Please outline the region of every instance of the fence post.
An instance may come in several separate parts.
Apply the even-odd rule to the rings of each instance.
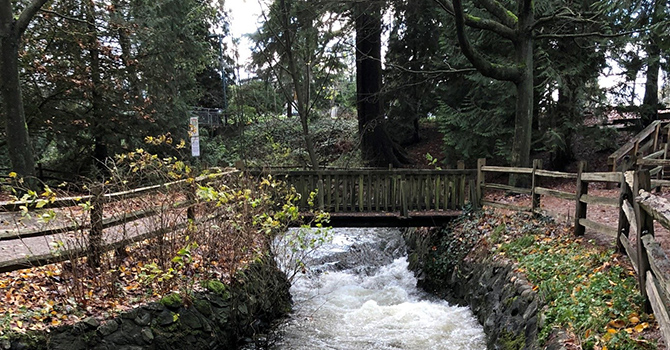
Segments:
[[[401,211],[400,216],[403,218],[407,218],[409,217],[408,208],[408,198],[407,200],[408,194],[408,185],[403,175],[400,181],[401,192],[401,196],[400,200],[401,204]]]
[[[635,162],[633,158],[626,156],[622,164],[619,203],[619,216],[616,243],[617,251],[621,253],[625,253],[624,250],[625,249],[622,243],[622,235],[627,239],[629,239],[630,229],[630,222],[626,213],[625,206],[627,204],[633,207],[634,197],[632,194],[632,190],[626,180],[625,173],[630,170]]]
[[[477,175],[476,194],[478,207],[481,207],[483,202],[483,197],[485,180],[484,173],[482,167],[486,165],[486,158],[481,158],[477,160]]]
[[[531,178],[531,211],[534,215],[540,206],[540,195],[536,193],[535,188],[538,186],[536,172],[538,169],[542,169],[543,163],[542,165],[542,160],[538,159],[534,159],[533,164]]]
[[[195,221],[195,208],[196,196],[195,181],[187,187],[187,191],[186,196],[188,204],[187,211],[187,219],[193,221]]]
[[[459,209],[463,209],[463,208],[465,204],[465,199],[466,193],[465,195],[466,181],[466,177],[464,174],[457,177],[459,180],[458,197],[458,201]],[[465,168],[465,162],[462,160],[458,160],[457,163],[457,169],[460,170],[464,170]]]
[[[653,222],[653,217],[640,207],[639,203],[635,199],[634,204],[637,224],[636,243],[638,274],[638,282],[640,291],[642,296],[645,300],[645,312],[652,312],[651,305],[646,292],[646,274],[650,267],[646,250],[641,239],[644,235],[649,234],[654,235]],[[633,195],[638,195],[640,190],[650,191],[651,187],[651,182],[650,175],[648,170],[640,170],[635,173],[634,182]]]
[[[92,196],[91,200],[90,219],[90,224],[88,254],[88,264],[92,267],[99,267],[103,240],[103,216],[104,218],[103,209],[104,203],[103,188],[103,184],[94,184],[91,188],[91,192]]]
[[[582,174],[586,169],[586,161],[580,161],[578,165],[577,179],[576,188],[576,207],[575,214],[574,233],[576,236],[580,236],[584,235],[585,231],[585,227],[580,224],[580,219],[585,219],[587,211],[587,204],[581,201],[582,195],[586,195],[588,192],[588,183],[582,180]]]
[[[319,209],[323,211],[325,207],[324,188],[324,183],[323,179],[321,175],[319,175],[317,183],[318,201],[318,203]],[[362,203],[362,198],[361,201]]]

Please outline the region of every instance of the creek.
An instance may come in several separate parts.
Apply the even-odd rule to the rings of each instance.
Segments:
[[[369,229],[332,229],[332,241],[323,245],[306,259],[306,269],[300,269],[293,281],[291,292],[294,300],[293,313],[268,336],[262,338],[266,345],[249,345],[243,349],[302,350],[324,349],[351,350],[444,349],[477,350],[487,349],[484,332],[468,308],[453,306],[418,289],[414,275],[407,267],[406,249],[400,229],[373,228]],[[280,261],[280,265],[291,267],[290,263]]]

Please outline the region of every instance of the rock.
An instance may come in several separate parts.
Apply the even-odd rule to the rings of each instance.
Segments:
[[[146,326],[150,324],[152,318],[151,313],[146,310],[142,309],[138,309],[138,312],[136,312],[136,316],[133,320],[137,325],[142,327]]]
[[[202,323],[199,318],[198,315],[193,312],[187,311],[180,315],[180,319],[181,321],[186,327],[197,330],[202,328]]]
[[[140,333],[142,337],[143,340],[148,344],[149,344],[153,341],[154,337],[153,333],[150,328],[145,327],[144,329],[143,327]]]
[[[119,326],[116,320],[111,320],[104,323],[100,326],[97,329],[99,333],[102,337],[108,336],[118,330]]]
[[[100,324],[100,323],[96,318],[92,317],[85,318],[82,322],[87,325],[91,328],[97,328]]]
[[[160,326],[165,327],[175,323],[179,316],[175,317],[175,315],[179,315],[168,310],[164,310],[158,315],[156,319],[157,321]]]

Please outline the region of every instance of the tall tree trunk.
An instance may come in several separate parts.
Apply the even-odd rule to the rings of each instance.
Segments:
[[[645,91],[641,108],[641,113],[642,127],[646,126],[658,118],[659,101],[658,98],[658,83],[660,67],[661,51],[659,45],[661,38],[655,32],[655,30],[651,30],[649,36],[648,42],[645,49],[647,55],[646,62],[647,67],[646,74]],[[655,0],[649,16],[650,20],[652,26],[662,21],[663,10],[667,3],[667,0]]]
[[[409,161],[398,147],[391,139],[385,128],[385,123],[382,114],[382,105],[380,100],[382,83],[381,56],[381,3],[377,1],[357,3],[354,13],[356,17],[356,70],[357,92],[357,106],[359,133],[361,140],[361,148],[363,159],[372,165],[385,166],[389,164],[398,167]]]
[[[103,104],[101,71],[98,32],[95,24],[96,20],[95,7],[93,0],[87,0],[84,5],[84,9],[88,23],[89,39],[88,45],[90,64],[90,77],[92,84],[92,89],[91,93],[92,99],[92,107],[90,117],[91,133],[94,139],[93,159],[101,174],[107,174],[106,162],[108,155],[108,148],[105,140],[106,128],[104,127]]]
[[[6,136],[12,171],[23,177],[35,177],[35,163],[27,126],[21,90],[19,75],[18,56],[21,31],[17,28],[17,24],[12,15],[11,0],[0,0],[0,93],[2,100]]]
[[[286,0],[281,0],[282,15],[285,41],[285,48],[289,66],[289,70],[295,89],[295,96],[297,100],[297,107],[304,138],[311,164],[313,170],[317,170],[319,165],[318,160],[311,135],[309,129],[309,106],[311,98],[309,94],[310,90],[310,67],[306,67],[307,71],[305,80],[301,78],[301,74],[298,70],[296,59],[293,52],[292,33],[290,33],[290,19],[291,13],[286,3]],[[290,102],[288,109],[290,112]]]
[[[517,31],[519,38],[516,44],[516,62],[522,67],[521,75],[519,79],[516,83],[517,94],[516,98],[515,129],[512,150],[512,166],[517,167],[530,167],[530,156],[532,129],[534,95],[533,91],[534,87],[533,82],[533,50],[532,27],[534,20],[534,15],[530,1],[519,1],[519,18]]]

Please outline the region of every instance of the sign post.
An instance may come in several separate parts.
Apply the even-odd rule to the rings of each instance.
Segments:
[[[200,155],[199,133],[198,118],[197,116],[190,118],[190,128],[189,133],[191,137],[191,148],[193,157],[199,157]]]

